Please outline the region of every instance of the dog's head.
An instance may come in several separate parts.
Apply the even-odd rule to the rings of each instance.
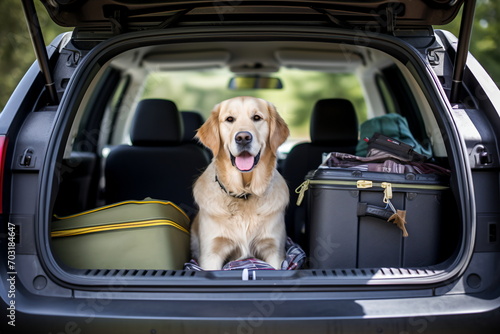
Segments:
[[[230,159],[232,165],[241,172],[250,172],[257,166],[264,155],[275,157],[278,147],[285,141],[289,134],[289,129],[272,104],[262,99],[251,97],[236,97],[222,102],[215,106],[210,116],[197,133],[198,139],[211,150],[216,158],[222,154]]]

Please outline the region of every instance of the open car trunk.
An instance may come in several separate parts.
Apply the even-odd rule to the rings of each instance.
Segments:
[[[44,67],[66,68],[65,74],[54,77],[56,91],[41,99],[54,133],[47,138],[48,155],[42,159],[40,209],[37,215],[39,245],[46,266],[55,277],[69,286],[90,288],[106,285],[111,277],[124,282],[125,290],[144,286],[173,289],[194,288],[200,289],[254,288],[268,290],[278,285],[301,289],[350,286],[377,287],[418,285],[425,295],[434,284],[454,278],[469,260],[475,223],[474,198],[471,180],[471,167],[480,169],[493,164],[475,145],[475,133],[461,135],[455,123],[473,107],[460,103],[454,114],[450,113],[449,97],[453,88],[453,67],[455,52],[443,37],[434,33],[430,25],[449,22],[457,13],[462,2],[429,1],[422,5],[413,1],[368,3],[340,1],[304,3],[294,1],[265,3],[257,1],[230,6],[217,6],[204,2],[139,2],[101,1],[97,9],[93,1],[46,1],[46,6],[56,23],[77,27],[71,37],[65,39],[58,62]],[[140,252],[149,239],[114,241],[114,234],[106,230],[100,243],[109,243],[109,266],[84,268],[62,260],[72,249],[72,241],[86,236],[64,235],[69,240],[61,249],[59,235],[53,236],[55,216],[69,216],[110,204],[105,197],[107,182],[104,170],[109,151],[127,142],[128,129],[144,78],[153,71],[201,71],[222,68],[241,75],[269,74],[283,68],[330,73],[352,73],[359,78],[366,102],[368,120],[392,110],[406,117],[414,136],[433,151],[430,162],[450,172],[443,175],[408,173],[375,173],[324,166],[303,174],[309,188],[301,205],[287,221],[293,238],[304,249],[307,259],[300,270],[191,271],[178,266],[167,267],[136,264],[113,266],[113,257],[129,256],[119,251],[113,254],[113,243],[127,242]],[[387,221],[388,207],[382,182],[390,182],[394,194],[389,201],[397,211],[405,211],[408,236],[404,236],[403,229]],[[153,250],[145,257],[179,256],[180,249],[168,248],[157,253]],[[178,203],[172,198],[161,198],[177,203],[191,219],[197,210],[193,203]],[[477,152],[477,161],[463,155],[464,145]],[[272,25],[272,15],[282,15],[283,25]],[[365,208],[378,204],[378,217]],[[455,98],[461,102],[467,95],[461,90]],[[359,181],[371,181],[372,187],[358,186]],[[85,256],[85,243],[75,256]],[[176,175],[151,176],[176,179]],[[292,207],[297,196],[292,192]],[[476,126],[484,124],[478,118]]]
[[[457,174],[465,169],[457,158],[448,155],[451,143],[443,140],[439,143],[434,136],[435,152],[432,163],[454,171],[443,175],[407,173],[400,174],[367,172],[345,169],[335,176],[336,168],[318,168],[308,176],[304,174],[301,178],[310,180],[309,189],[304,192],[305,199],[292,218],[301,222],[287,221],[287,225],[300,224],[300,233],[290,236],[301,245],[308,257],[301,271],[254,271],[249,277],[260,284],[268,284],[272,281],[285,279],[284,284],[297,280],[304,285],[354,283],[358,284],[399,283],[426,283],[450,275],[450,268],[456,268],[464,248],[467,208],[458,188],[464,186],[464,177]],[[80,281],[93,285],[112,277],[123,277],[133,284],[188,285],[199,283],[218,286],[221,282],[239,285],[244,277],[241,271],[225,272],[206,272],[186,271],[181,267],[146,266],[147,261],[116,267],[112,256],[126,257],[126,253],[120,251],[112,255],[119,245],[126,241],[126,247],[141,252],[148,240],[164,247],[168,240],[157,240],[147,237],[114,241],[115,236],[110,231],[103,231],[101,243],[109,243],[110,251],[101,253],[110,260],[106,267],[68,268],[75,264],[62,261],[63,255],[74,247],[77,238],[87,238],[88,247],[97,248],[92,235],[59,237],[53,234],[55,224],[70,224],[53,220],[50,215],[69,215],[111,204],[105,197],[112,183],[103,173],[101,166],[110,164],[109,157],[100,153],[109,146],[111,155],[114,148],[113,143],[98,143],[95,148],[96,152],[79,151],[88,140],[83,133],[92,133],[102,126],[102,122],[111,122],[110,115],[86,115],[100,109],[76,103],[73,108],[75,115],[82,114],[80,123],[71,124],[74,142],[61,137],[60,142],[53,145],[64,168],[52,170],[53,176],[61,180],[60,184],[47,189],[47,204],[46,229],[52,231],[55,263]],[[364,216],[357,211],[363,203],[384,208],[383,198],[384,190],[375,183],[390,182],[394,193],[392,200],[396,208],[406,211],[408,236],[404,238],[402,230],[385,218]],[[93,82],[107,79],[104,75],[122,62],[128,63],[129,54],[134,53],[147,62],[165,62],[164,67],[185,66],[182,60],[169,64],[169,55],[159,56],[159,52],[167,49],[163,46],[148,46],[133,49],[106,61]],[[282,42],[281,49],[297,51],[288,54],[281,52],[281,60],[297,67],[322,66],[314,63],[316,57],[331,49],[340,49],[339,44],[314,42],[318,54],[297,50],[310,42],[305,39],[298,42]],[[380,56],[382,62],[390,59],[400,74],[407,71],[401,61],[374,48],[351,46],[352,59],[365,59],[368,54]],[[204,49],[219,51],[224,48],[231,54],[237,49],[257,47],[254,42],[247,42],[243,39],[233,42],[215,41],[204,41]],[[423,115],[416,114],[416,119],[430,127],[437,126],[439,111],[434,114],[433,107],[414,96],[413,110],[426,110]],[[168,50],[176,49],[198,67],[211,66],[210,62],[224,63],[226,52],[220,52],[221,59],[208,59],[187,56],[194,50],[183,53],[184,45],[169,44]],[[159,248],[157,253],[145,253],[147,257],[181,257],[187,242],[175,248]],[[179,205],[192,217],[195,212],[194,203],[187,205],[174,195],[160,199],[170,200]],[[101,83],[93,83],[86,93],[88,101],[93,100],[92,95],[100,92]],[[361,188],[356,185],[361,179],[374,183],[372,188]],[[154,176],[169,180],[181,176],[161,172]],[[92,128],[84,119],[103,118]],[[135,181],[129,180],[125,188],[139,187]],[[92,256],[80,250],[76,257]],[[61,250],[59,244],[62,238],[67,241]],[[328,66],[343,67],[342,59],[339,64],[328,64]],[[259,31],[263,38],[262,45],[266,45],[264,32]],[[103,177],[105,182],[104,189],[98,180]],[[294,193],[290,206],[296,206]],[[355,66],[363,66],[363,61],[357,61]],[[425,137],[430,132],[420,128]],[[143,198],[131,197],[123,199],[138,200]],[[110,133],[102,133],[106,138]]]

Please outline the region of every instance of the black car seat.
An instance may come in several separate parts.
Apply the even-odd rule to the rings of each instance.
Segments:
[[[196,135],[196,131],[203,125],[204,121],[203,116],[199,112],[193,111],[181,111],[182,120],[184,128],[184,132],[182,141],[185,142],[197,141],[194,137]]]
[[[183,121],[184,133],[183,137],[182,142],[187,143],[194,143],[202,147],[208,158],[211,159],[212,155],[211,151],[202,144],[194,137],[198,129],[203,125],[204,121],[203,116],[199,112],[195,111],[181,111],[182,121]]]
[[[305,223],[305,216],[304,203],[301,208],[296,206],[297,195],[294,190],[303,182],[306,175],[309,171],[317,168],[322,162],[323,153],[335,152],[355,153],[358,136],[358,121],[353,104],[349,100],[337,98],[319,100],[315,105],[311,116],[310,127],[310,132],[311,142],[303,143],[298,144],[291,149],[284,162],[282,173],[288,184],[290,192],[290,202],[286,214],[287,234],[299,243],[304,244],[303,235],[302,231]]]
[[[208,164],[209,160],[204,150],[192,142],[186,143],[182,142],[183,134],[182,118],[176,106],[172,101],[160,99],[148,99],[139,102],[132,124],[130,134],[132,145],[120,145],[111,150],[106,160],[105,169],[105,176],[106,184],[105,193],[106,203],[113,203],[125,200],[139,200],[148,197],[172,201],[190,214],[195,213],[192,186],[196,178]]]

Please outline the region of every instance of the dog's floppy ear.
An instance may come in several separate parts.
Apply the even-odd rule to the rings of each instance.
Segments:
[[[197,131],[196,137],[198,138],[200,142],[211,150],[214,156],[218,154],[220,147],[219,123],[218,118],[220,110],[220,104],[218,104],[213,109],[209,118],[205,122]]]
[[[284,143],[289,135],[289,130],[287,125],[283,119],[278,113],[274,105],[268,102],[268,107],[270,118],[270,127],[269,138],[270,148],[272,152],[276,152],[279,146]]]

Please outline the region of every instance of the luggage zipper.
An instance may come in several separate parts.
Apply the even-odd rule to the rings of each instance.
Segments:
[[[122,223],[112,224],[97,226],[64,230],[56,231],[51,232],[51,237],[55,238],[58,237],[66,237],[99,232],[116,230],[134,228],[139,228],[159,226],[171,226],[185,233],[190,234],[188,230],[182,226],[172,221],[163,219],[155,219],[157,220],[138,221],[140,222]]]
[[[130,200],[124,201],[112,204],[97,208],[82,212],[73,215],[65,216],[59,216],[54,213],[54,217],[58,220],[68,219],[100,211],[127,204],[136,204],[140,205],[145,204],[159,204],[172,206],[178,210],[189,222],[191,220],[184,211],[179,207],[173,203],[169,201],[164,201],[151,199],[147,199],[142,201]]]
[[[343,180],[305,180],[295,191],[298,195],[296,205],[300,206],[303,200],[305,193],[308,189],[310,184],[335,185],[356,186],[356,188],[362,189],[373,188],[377,187],[386,189],[385,192],[390,192],[392,198],[392,189],[403,188],[419,189],[428,190],[444,190],[449,188],[448,186],[438,185],[409,184],[400,183],[378,182],[374,182],[370,180],[345,181]],[[388,191],[387,187],[391,188]]]

